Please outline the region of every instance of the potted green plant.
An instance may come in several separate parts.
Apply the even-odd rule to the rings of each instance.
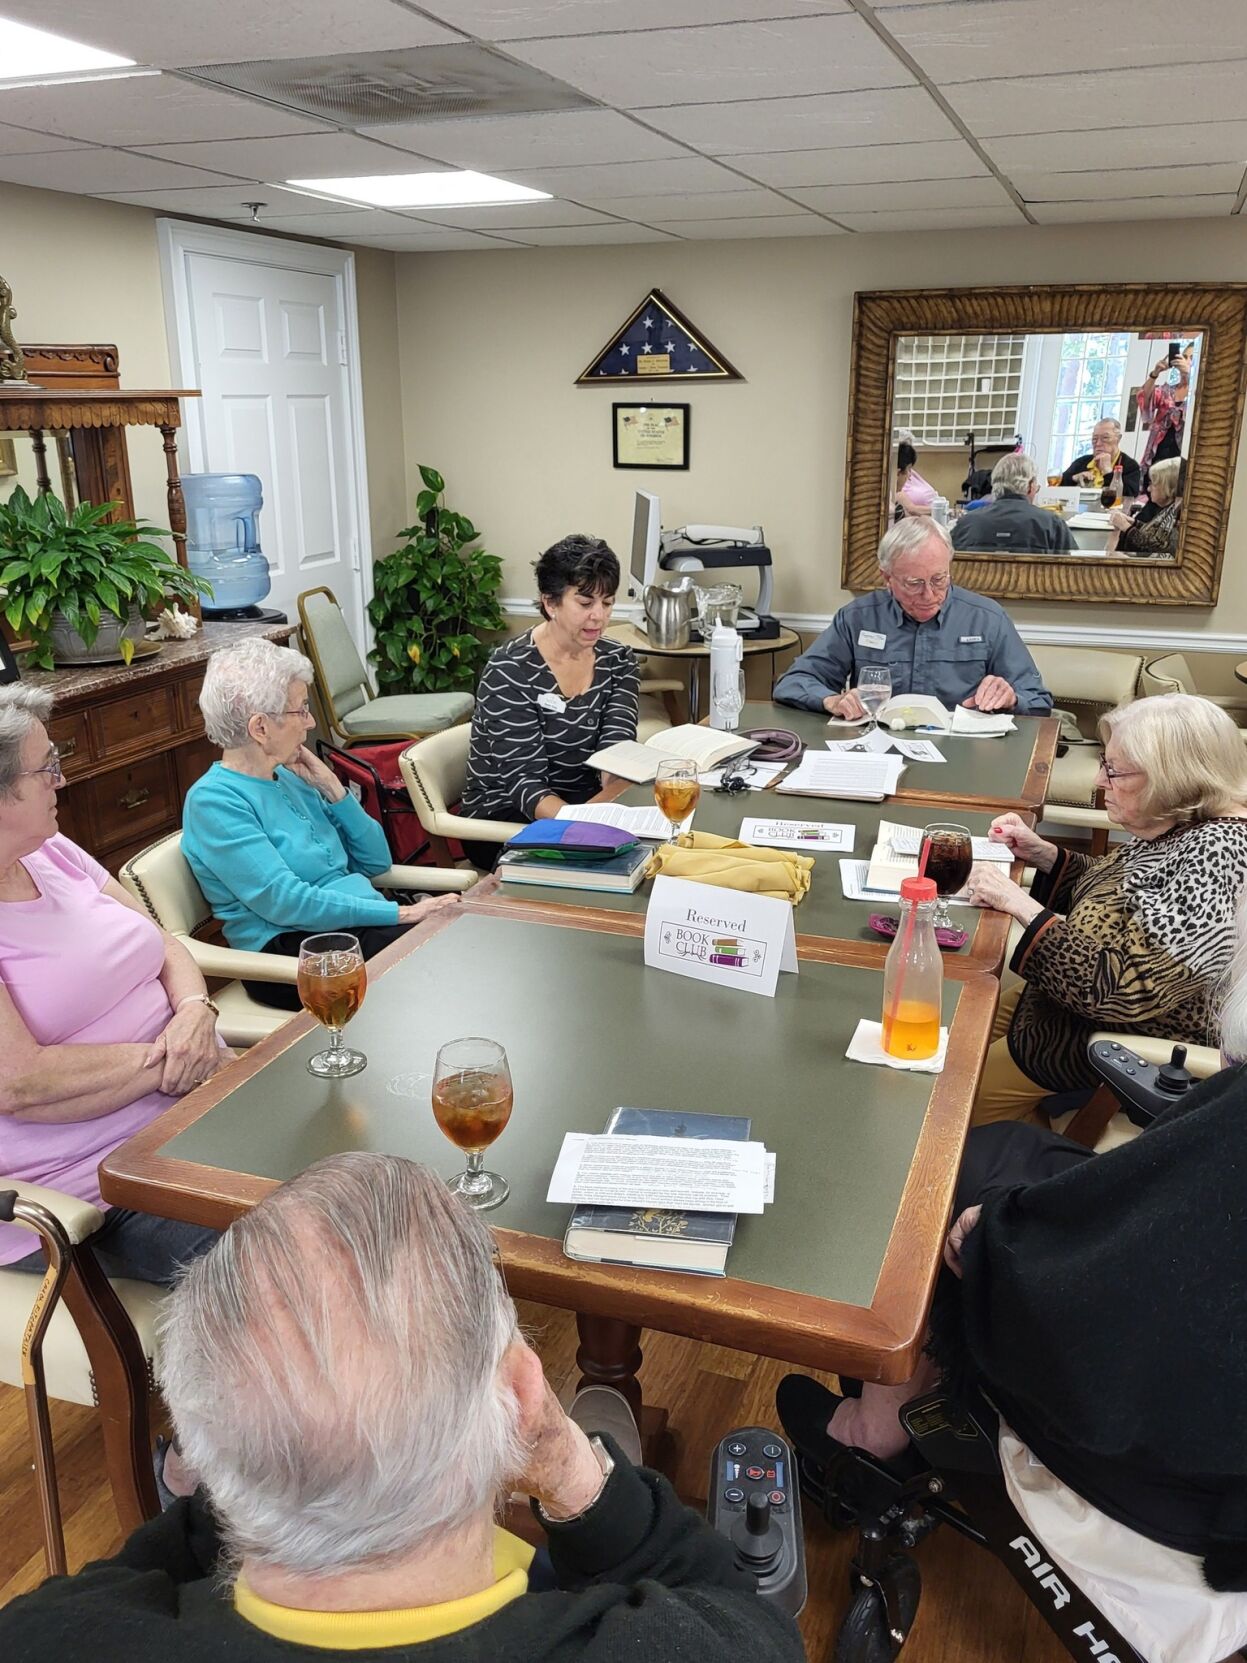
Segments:
[[[120,505],[80,503],[71,513],[53,493],[41,493],[33,500],[18,486],[0,508],[0,611],[16,636],[28,636],[32,643],[27,662],[47,670],[58,664],[119,659],[129,664],[144,630],[143,609],[174,601],[191,601],[212,589],[204,580],[185,570],[152,538],[166,534],[148,523],[107,518]]]
[[[444,506],[444,480],[432,467],[419,466],[424,487],[415,504],[421,522],[400,532],[401,546],[375,565],[373,598],[368,605],[376,642],[372,655],[381,693],[473,690],[491,648],[480,633],[504,631],[505,619],[498,601],[502,562],[481,548],[470,547],[481,536],[470,520]]]

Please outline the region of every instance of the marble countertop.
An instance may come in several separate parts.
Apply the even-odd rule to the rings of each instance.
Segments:
[[[260,635],[283,644],[294,631],[295,625],[257,622],[206,622],[192,639],[161,642],[161,652],[137,658],[129,667],[120,662],[53,670],[22,669],[23,684],[51,691],[57,704],[95,699],[119,691],[128,690],[163,677],[171,671],[183,672],[204,662],[217,649]]]

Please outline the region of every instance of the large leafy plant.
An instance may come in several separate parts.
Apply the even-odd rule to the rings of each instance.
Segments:
[[[468,518],[444,506],[444,480],[432,467],[419,466],[424,487],[415,504],[421,522],[400,532],[401,545],[374,567],[374,595],[368,607],[376,638],[372,655],[382,693],[473,690],[491,648],[480,633],[503,631],[506,622],[498,601],[501,578],[501,560],[473,546],[481,535]]]
[[[152,538],[165,534],[145,522],[107,519],[119,504],[80,504],[68,513],[62,500],[47,492],[33,499],[19,486],[0,507],[0,610],[16,636],[27,635],[34,644],[28,662],[48,670],[54,663],[50,636],[54,613],[59,610],[88,647],[94,644],[105,612],[125,622],[133,609],[162,605],[166,599],[190,601],[200,594],[211,594],[211,586],[176,563]],[[127,664],[133,657],[134,643],[123,637],[119,649]]]

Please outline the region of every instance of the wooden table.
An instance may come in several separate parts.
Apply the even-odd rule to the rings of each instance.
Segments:
[[[1243,661],[1236,665],[1234,672],[1237,680],[1247,683],[1247,661]]]
[[[463,1156],[440,1135],[428,1104],[427,1081],[438,1046],[466,1030],[483,1031],[506,1045],[516,1086],[516,1113],[489,1159],[511,1182],[511,1198],[491,1215],[511,1293],[578,1312],[584,1380],[616,1385],[638,1409],[641,1325],[792,1362],[888,1382],[907,1379],[918,1361],[974,1095],[996,1005],[997,981],[985,973],[946,983],[943,1006],[951,1031],[946,1067],[936,1076],[849,1064],[843,1054],[858,1019],[881,1008],[881,972],[801,951],[799,976],[784,975],[772,1000],[644,969],[636,932],[624,920],[493,906],[486,900],[431,920],[371,962],[368,997],[349,1037],[370,1057],[368,1070],[343,1083],[316,1080],[304,1064],[325,1038],[308,1016],[297,1017],[106,1158],[100,1172],[105,1201],[221,1228],[317,1158],[348,1149],[380,1149],[421,1159],[449,1178]],[[544,1202],[547,1183],[564,1131],[598,1129],[621,1102],[752,1115],[754,1133],[778,1154],[776,1199],[764,1216],[740,1218],[725,1280],[572,1262],[560,1248],[569,1209]]]
[[[610,637],[644,656],[673,661],[686,661],[689,673],[689,720],[696,723],[700,718],[700,666],[709,656],[709,645],[698,639],[681,648],[660,648],[652,644],[648,635],[631,623],[621,623],[610,627]],[[775,682],[775,659],[777,654],[800,645],[800,637],[793,631],[782,627],[776,637],[757,639],[750,632],[740,631],[743,653],[746,658],[769,655],[771,659],[771,685]]]

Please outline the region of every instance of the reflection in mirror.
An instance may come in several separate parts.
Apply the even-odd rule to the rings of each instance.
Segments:
[[[1200,329],[1176,327],[1139,333],[1116,331],[897,336],[891,407],[894,470],[890,482],[890,516],[932,515],[949,525],[959,554],[1065,555],[1095,562],[1122,558],[1172,561],[1176,558],[1203,338]]]
[[[14,489],[21,486],[32,499],[41,488],[41,469],[33,438],[29,432],[0,432],[0,502],[6,501]],[[56,490],[68,509],[72,509],[78,501],[75,464],[68,432],[44,435],[44,453],[42,467],[47,471],[49,487]],[[59,476],[59,483],[50,464],[53,448]]]

